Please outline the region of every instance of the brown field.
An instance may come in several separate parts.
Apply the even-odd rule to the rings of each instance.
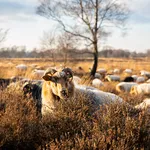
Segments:
[[[10,150],[18,150],[43,149],[70,150],[68,149],[77,150],[75,149],[84,150],[146,150],[150,150],[150,115],[145,111],[138,111],[131,107],[140,103],[145,98],[150,96],[148,95],[140,95],[136,96],[125,93],[118,93],[115,89],[116,83],[106,83],[106,86],[100,89],[117,94],[130,104],[130,106],[123,104],[115,104],[100,110],[92,116],[90,115],[91,109],[90,105],[83,96],[79,98],[78,102],[70,101],[58,103],[58,112],[57,117],[53,118],[51,115],[45,120],[39,120],[35,114],[35,108],[33,103],[23,97],[21,93],[17,93],[17,91],[0,91],[0,102],[6,102],[7,106],[5,112],[0,111],[0,149]],[[55,66],[59,67],[64,65],[63,61],[56,60],[54,63],[51,59],[41,59],[0,59],[0,78],[9,78],[13,76],[20,76],[33,79],[41,79],[33,76],[31,73],[33,69],[32,65],[35,64],[38,69],[45,69],[51,66]],[[106,68],[110,73],[112,69],[117,68],[121,70],[121,76],[122,80],[126,76],[123,72],[124,69],[128,68],[133,70],[133,74],[139,75],[140,70],[150,71],[150,59],[146,58],[129,59],[101,58],[99,61],[98,68]],[[91,59],[83,60],[75,60],[69,59],[65,66],[72,68],[75,74],[80,75],[89,74],[89,69],[93,63]],[[28,67],[27,71],[19,71],[14,67],[19,64],[26,64]],[[78,69],[82,66],[83,70]]]
[[[6,59],[0,59],[0,77],[9,77],[13,76],[18,75],[18,73],[15,67],[16,65],[21,64],[25,64],[28,66],[29,66],[27,71],[24,74],[22,73],[26,78],[32,69],[31,65],[34,64],[38,66],[38,68],[42,69],[46,69],[48,67],[55,66],[59,67],[62,65],[63,67],[64,63],[63,60],[56,60],[54,63],[52,59],[36,58],[38,59],[27,58],[21,59],[8,59],[4,58]],[[114,69],[114,68],[118,68],[123,71],[124,69],[128,68],[133,70],[133,74],[139,74],[140,69],[141,70],[145,70],[150,71],[150,58],[136,58],[132,59],[118,58],[101,58],[99,59],[98,68],[104,68],[108,70],[108,71]],[[67,66],[73,69],[73,70],[77,70],[78,67],[81,66],[85,72],[89,72],[89,67],[90,69],[93,63],[92,59],[80,60],[76,60],[68,59],[68,60],[65,64],[65,66]]]

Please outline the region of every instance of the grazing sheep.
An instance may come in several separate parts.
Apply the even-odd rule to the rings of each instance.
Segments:
[[[130,92],[130,91],[132,87],[133,86],[138,84],[134,82],[120,82],[120,83],[116,85],[116,90],[119,92]]]
[[[145,82],[145,78],[141,76],[139,77],[137,77],[136,82],[139,83],[144,83]]]
[[[135,81],[133,77],[131,76],[127,76],[129,77],[124,77],[126,78],[122,81],[125,82],[134,82]]]
[[[132,74],[132,70],[130,69],[126,69],[125,68],[124,73],[131,75]]]
[[[150,84],[146,83],[142,83],[144,84],[138,84],[134,86],[131,87],[131,89],[130,93],[133,94],[137,95],[140,94],[150,94]]]
[[[105,78],[105,80],[111,82],[116,81],[120,81],[120,76],[118,75],[107,75]]]
[[[66,100],[74,98],[81,94],[85,95],[86,97],[92,101],[92,103],[97,104],[97,106],[101,104],[106,104],[112,102],[117,101],[117,100],[121,102],[123,101],[120,97],[114,94],[106,92],[101,91],[97,89],[90,87],[76,85],[76,87],[73,82],[73,74],[71,69],[70,68],[66,68],[62,70],[57,70],[49,68],[50,69],[47,69],[43,77],[44,80],[42,88],[42,114],[43,116],[47,114],[52,113],[54,112],[55,106],[56,101],[62,100]]]
[[[92,84],[93,87],[100,88],[100,87],[105,85],[104,84],[100,79],[93,79]]]
[[[37,111],[37,115],[38,113],[40,116],[41,112],[41,94],[42,88],[40,84],[26,83],[23,85],[23,94],[25,98],[31,98],[34,100],[36,107]]]
[[[145,98],[147,99],[143,100],[143,102],[135,106],[136,110],[137,109],[143,110],[144,109],[148,111],[149,113],[150,111],[150,98]]]
[[[24,64],[19,64],[21,65],[17,65],[16,68],[20,71],[26,71],[27,70],[27,66]]]

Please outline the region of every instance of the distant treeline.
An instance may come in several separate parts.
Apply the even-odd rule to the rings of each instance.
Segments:
[[[87,49],[79,50],[75,49],[65,50],[52,49],[48,50],[40,50],[34,49],[31,51],[27,51],[26,48],[19,49],[16,47],[17,48],[12,47],[14,48],[1,48],[0,51],[0,58],[67,58],[82,59],[86,58],[93,57],[93,56],[91,51]],[[108,57],[121,58],[140,57],[150,57],[150,50],[148,50],[144,53],[142,53],[132,52],[128,50],[119,49],[115,49],[109,48],[111,49],[106,49],[99,51],[98,55],[100,56],[98,57],[103,57],[110,58]]]

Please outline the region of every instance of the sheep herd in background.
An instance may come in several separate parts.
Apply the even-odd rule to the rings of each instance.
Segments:
[[[134,94],[136,95],[141,94],[145,94],[150,95],[150,72],[143,70],[140,71],[138,75],[134,74],[131,69],[126,69],[122,72],[120,69],[116,68],[108,73],[108,70],[101,68],[97,69],[95,76],[89,85],[84,85],[82,82],[82,78],[75,74],[73,69],[69,68],[63,68],[55,69],[57,68],[39,69],[35,68],[35,65],[32,65],[33,70],[31,71],[32,76],[36,76],[40,80],[32,80],[27,78],[19,77],[13,77],[9,79],[1,78],[0,83],[1,90],[18,89],[22,91],[25,98],[32,98],[35,102],[37,110],[37,113],[42,114],[42,116],[49,114],[53,114],[55,110],[55,103],[60,100],[77,99],[77,96],[83,94],[86,98],[90,100],[95,107],[100,105],[107,104],[118,101],[122,103],[124,100],[116,94],[108,92],[105,92],[99,89],[105,86],[105,84],[109,85],[110,82],[115,82],[116,86],[115,90],[119,93],[124,92],[128,94]],[[150,107],[150,98],[147,98],[140,104],[134,107],[137,109],[144,109]],[[26,71],[29,66],[22,64],[16,66],[16,69],[20,71]],[[6,105],[2,103],[0,106],[0,110]],[[121,74],[125,75],[123,80]],[[85,70],[80,67],[80,70]]]

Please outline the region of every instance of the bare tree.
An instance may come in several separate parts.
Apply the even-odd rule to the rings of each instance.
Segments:
[[[51,56],[53,60],[54,66],[55,64],[55,62],[56,60],[54,56],[54,52],[55,48],[56,38],[55,31],[51,31],[50,33],[50,31],[48,32],[44,31],[43,34],[43,35],[40,39],[42,48],[45,50],[50,50],[51,52]]]
[[[8,31],[9,30],[5,30],[1,28],[0,29],[0,44],[5,41]]]
[[[58,22],[65,32],[84,40],[89,46],[92,46],[92,50],[94,58],[94,62],[93,66],[91,70],[91,76],[94,76],[97,69],[98,61],[98,45],[99,41],[104,35],[106,36],[109,32],[109,27],[115,26],[120,27],[122,27],[128,17],[129,12],[127,6],[126,8],[125,2],[117,0],[63,0],[65,1],[59,0],[40,0],[40,5],[37,9],[37,13],[49,19],[53,19],[54,21]]]
[[[62,34],[57,37],[58,43],[57,48],[58,46],[58,49],[64,53],[64,66],[65,66],[67,62],[67,59],[68,55],[67,57],[68,50],[74,49],[75,48],[75,44],[77,44],[77,42],[75,38],[70,34],[66,33],[68,32],[63,32]]]

